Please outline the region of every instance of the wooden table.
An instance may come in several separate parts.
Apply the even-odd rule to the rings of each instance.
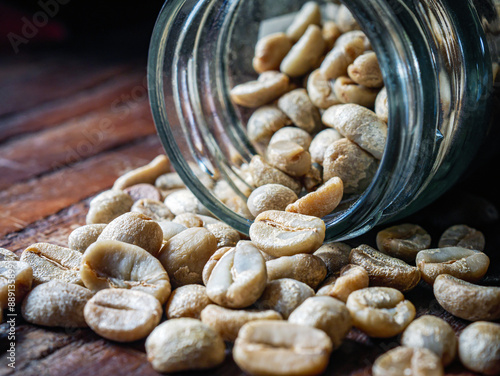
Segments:
[[[89,201],[95,194],[111,187],[115,179],[124,172],[146,163],[163,151],[155,132],[146,94],[144,61],[125,61],[85,56],[37,55],[28,58],[9,58],[0,62],[0,233],[0,246],[19,253],[34,242],[49,242],[67,247],[67,237],[72,230],[84,224]],[[8,368],[6,358],[8,325],[4,323],[0,327],[0,375],[48,376],[79,375],[157,375],[146,360],[143,341],[129,344],[114,343],[101,338],[88,329],[69,330],[45,328],[27,324],[19,314],[16,318],[16,369]],[[445,228],[452,224],[465,223],[484,231],[487,241],[486,252],[491,256],[492,265],[485,283],[499,285],[500,275],[500,229],[496,207],[479,196],[496,191],[487,187],[489,169],[483,168],[437,203],[407,219],[421,225],[431,233],[435,242]],[[332,356],[327,375],[369,375],[373,360],[384,351],[398,345],[398,338],[383,340],[371,339],[354,328],[342,346]],[[467,323],[448,314],[437,303],[429,287],[422,283],[406,295],[418,308],[418,315],[429,313],[445,318],[459,333]],[[220,367],[203,375],[243,375],[235,365],[228,350],[227,361]],[[472,375],[457,362],[447,368],[447,375]],[[366,243],[374,245],[375,230],[350,243]],[[474,182],[483,173],[484,188]]]

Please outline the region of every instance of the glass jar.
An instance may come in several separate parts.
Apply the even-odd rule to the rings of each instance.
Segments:
[[[372,183],[360,196],[340,206],[339,210],[324,218],[326,225],[326,241],[340,240],[355,237],[381,223],[405,216],[430,203],[449,189],[467,170],[479,150],[485,151],[498,132],[492,109],[498,87],[495,83],[500,51],[499,1],[495,0],[351,0],[345,3],[369,38],[378,58],[388,95],[389,111],[388,137],[384,154]],[[151,41],[148,68],[149,92],[153,116],[163,145],[177,171],[187,186],[213,214],[243,233],[247,233],[252,221],[238,214],[220,201],[201,176],[206,173],[214,179],[222,179],[244,200],[245,179],[241,166],[257,152],[245,135],[245,124],[250,112],[233,104],[229,97],[229,90],[237,84],[255,79],[256,75],[251,64],[256,40],[267,33],[285,29],[292,13],[299,10],[305,1],[227,0],[168,0],[161,11]],[[318,1],[327,15],[336,4],[326,1]]]

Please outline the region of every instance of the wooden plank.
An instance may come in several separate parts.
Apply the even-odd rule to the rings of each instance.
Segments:
[[[20,139],[9,142],[0,148],[0,164],[2,171],[0,178],[0,189],[4,189],[12,184],[62,167],[96,155],[104,151],[148,135],[155,134],[155,128],[150,113],[149,104],[146,98],[136,102],[127,102],[118,110],[110,107],[79,119],[72,120],[60,126],[29,135]]]
[[[146,72],[142,69],[138,71],[135,68],[132,72],[113,77],[99,85],[76,93],[68,97],[63,97],[36,107],[28,109],[12,116],[2,118],[0,122],[0,142],[4,142],[13,137],[32,132],[57,126],[68,120],[98,109],[111,108],[118,110],[123,104],[132,98],[140,98],[143,94],[146,87],[144,81]]]
[[[124,172],[148,162],[163,151],[157,136],[150,136],[143,140],[119,150],[108,152],[61,169],[36,179],[14,185],[0,192],[0,237],[14,231],[18,231],[24,228],[29,224],[46,217],[102,190],[111,187],[115,179]]]
[[[55,99],[67,96],[94,86],[101,82],[130,69],[131,65],[126,63],[121,63],[101,61],[97,58],[85,56],[63,57],[42,57],[38,57],[38,64],[30,66],[32,68],[21,70],[15,75],[3,81],[0,90],[0,116],[16,113]]]

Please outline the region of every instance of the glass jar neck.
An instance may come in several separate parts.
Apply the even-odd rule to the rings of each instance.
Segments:
[[[376,224],[411,212],[435,199],[453,184],[464,170],[484,135],[482,128],[475,126],[486,120],[492,89],[492,59],[482,15],[470,1],[445,1],[349,0],[348,6],[369,38],[378,58],[388,95],[390,123],[385,153],[373,182],[361,196],[345,210],[326,217],[327,232],[326,241],[339,240],[356,236],[368,230]],[[238,163],[248,160],[255,153],[244,132],[245,112],[237,112],[229,99],[228,90],[234,84],[228,74],[229,67],[239,64],[244,67],[251,59],[258,32],[258,22],[241,23],[241,9],[262,19],[262,0],[166,1],[157,23],[151,43],[149,63],[149,86],[153,115],[159,134],[176,170],[187,185],[211,212],[241,232],[247,233],[251,222],[226,207],[202,184],[188,162],[193,161],[201,169],[213,176],[224,178],[236,192],[242,180],[238,174]],[[275,9],[267,9],[265,15],[270,17],[278,15],[284,11],[277,4]],[[247,38],[241,38],[241,27],[246,27]],[[235,35],[239,36],[238,50],[234,50]]]

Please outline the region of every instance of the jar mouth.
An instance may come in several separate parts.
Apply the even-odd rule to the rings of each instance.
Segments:
[[[255,40],[248,38],[239,41],[241,49],[234,49],[234,37],[240,32],[241,22],[238,18],[245,6],[255,10],[256,18],[261,16],[258,5],[243,1],[166,1],[155,26],[150,47],[148,66],[148,78],[151,107],[158,133],[175,169],[189,188],[213,214],[246,235],[253,221],[236,214],[210,192],[192,169],[193,163],[202,171],[215,178],[223,177],[237,193],[245,182],[231,166],[232,159],[247,161],[256,152],[246,136],[243,118],[248,115],[236,108],[229,98],[229,90],[234,84],[230,72],[235,62],[244,65],[252,56],[234,57],[242,51],[253,51]],[[344,211],[324,217],[327,229],[325,241],[342,240],[360,235],[381,221],[392,217],[406,207],[420,192],[435,166],[433,156],[437,154],[443,137],[438,128],[442,111],[439,95],[439,68],[433,60],[434,48],[427,40],[426,30],[415,18],[415,11],[402,2],[389,4],[383,0],[351,0],[346,4],[370,40],[379,62],[387,91],[389,108],[389,124],[386,148],[377,172],[369,187]],[[247,21],[247,34],[251,35],[260,20]],[[247,81],[256,78],[254,74],[238,78]]]

